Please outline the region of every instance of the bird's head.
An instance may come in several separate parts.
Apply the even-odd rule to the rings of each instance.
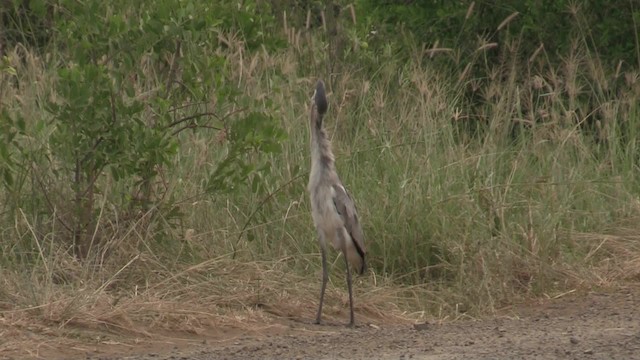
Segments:
[[[321,127],[324,114],[327,113],[328,105],[324,83],[322,80],[318,80],[313,96],[313,100],[311,112],[311,125],[319,129]]]
[[[324,83],[322,80],[318,80],[314,94],[314,101],[317,108],[318,113],[324,115],[327,111],[328,105]]]

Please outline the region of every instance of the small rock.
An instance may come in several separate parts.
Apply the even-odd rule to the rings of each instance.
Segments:
[[[413,324],[414,329],[418,331],[423,331],[428,329],[429,327],[429,323],[426,322],[422,324]]]
[[[590,355],[594,353],[593,349],[588,349],[584,351],[584,354],[588,354]]]
[[[579,343],[579,340],[577,338],[573,337],[571,337],[570,340],[571,343],[574,344],[574,345]]]

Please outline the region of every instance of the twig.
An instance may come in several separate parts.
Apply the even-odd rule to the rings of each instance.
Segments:
[[[205,113],[200,113],[188,116],[175,121],[170,124],[166,126],[166,128],[170,128],[180,124],[184,122],[192,120],[200,117],[207,116],[212,116],[218,119],[218,120],[222,120],[218,115],[212,112],[203,112]]]
[[[203,128],[217,130],[223,130],[223,129],[218,127],[206,125],[203,125],[189,124],[172,132],[172,136],[174,136],[183,131],[184,130],[188,129]]]
[[[170,93],[170,88],[171,86],[174,82],[176,73],[177,63],[177,59],[179,58],[181,49],[181,41],[177,39],[176,49],[172,57],[169,71],[169,75],[167,79],[166,88],[165,87],[166,92],[164,97],[168,100]]]
[[[67,231],[72,232],[72,231],[71,227],[66,224],[56,213],[55,211],[55,207],[52,202],[48,195],[47,189],[45,188],[44,184],[37,174],[35,170],[32,165],[32,169],[34,172],[34,177],[42,190],[44,197],[44,198],[46,202],[49,207],[50,211],[57,215],[53,216]]]

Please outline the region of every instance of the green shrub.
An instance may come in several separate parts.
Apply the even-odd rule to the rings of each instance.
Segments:
[[[107,238],[96,238],[95,230],[111,219],[101,219],[105,199],[130,213],[155,214],[179,214],[173,203],[165,197],[167,189],[155,189],[154,184],[163,168],[171,171],[183,130],[229,132],[228,154],[221,154],[217,166],[207,170],[212,174],[203,190],[213,194],[238,189],[238,184],[269,168],[264,159],[249,154],[265,155],[279,151],[278,144],[283,137],[269,105],[246,96],[233,83],[232,66],[218,48],[234,46],[221,40],[220,34],[237,31],[250,40],[249,47],[258,43],[278,47],[278,38],[269,34],[269,16],[256,17],[257,3],[248,2],[241,9],[232,4],[185,1],[140,2],[135,7],[124,1],[116,2],[59,0],[55,2],[55,13],[47,14],[53,33],[46,51],[58,55],[51,63],[56,65],[57,79],[44,102],[47,114],[27,119],[17,111],[4,110],[2,116],[4,142],[0,150],[4,185],[13,195],[12,210],[22,209],[32,215],[46,213],[44,224],[61,223],[59,240],[69,240],[78,256],[85,259],[92,248],[100,248]],[[38,10],[50,6],[53,2],[32,0],[25,10],[28,14],[45,15]],[[18,133],[24,140],[39,135],[40,145],[27,150],[19,145]],[[17,177],[25,182],[30,178],[37,187],[14,183]],[[112,187],[121,191],[109,192]]]

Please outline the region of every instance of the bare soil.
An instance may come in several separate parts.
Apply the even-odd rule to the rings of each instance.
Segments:
[[[502,310],[494,316],[477,320],[462,320],[417,324],[385,324],[360,316],[360,325],[355,328],[348,328],[343,325],[348,319],[347,312],[329,317],[324,325],[311,325],[311,319],[298,319],[275,317],[273,322],[250,331],[226,328],[204,334],[158,334],[156,339],[132,341],[132,337],[108,337],[99,342],[55,345],[55,340],[49,339],[46,346],[31,345],[30,349],[17,349],[0,352],[0,358],[22,358],[26,355],[42,358],[115,359],[149,360],[164,359],[393,359],[640,359],[640,319],[639,306],[640,288],[633,286],[610,292],[573,293],[556,299],[549,299]],[[0,327],[0,342],[4,333]]]

